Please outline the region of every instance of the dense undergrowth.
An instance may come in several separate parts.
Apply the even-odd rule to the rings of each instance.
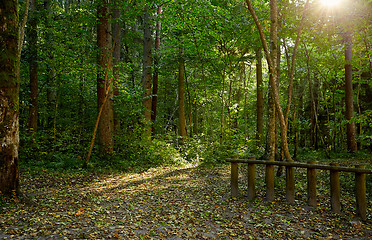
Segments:
[[[257,149],[254,141],[244,141],[244,139],[237,137],[230,139],[224,144],[211,140],[204,136],[194,137],[182,142],[179,138],[172,136],[162,136],[150,141],[146,141],[136,138],[131,135],[117,139],[114,153],[110,156],[103,157],[99,155],[98,149],[94,148],[93,153],[87,168],[82,167],[85,161],[89,146],[89,141],[84,141],[82,137],[71,138],[71,134],[65,132],[53,137],[47,137],[52,134],[42,133],[34,134],[27,138],[23,137],[21,140],[20,157],[20,165],[21,171],[36,171],[45,170],[55,172],[71,171],[76,172],[111,172],[115,171],[124,172],[142,172],[154,167],[165,166],[177,166],[191,163],[200,165],[213,167],[220,166],[225,164],[225,159],[232,156],[238,156],[242,158],[250,156],[255,156],[258,158],[263,155],[262,149]],[[326,153],[324,150],[313,150],[304,148],[299,150],[296,157],[296,161],[306,162],[311,161],[327,164],[331,162],[338,162],[340,165],[352,167],[358,164],[364,164],[366,168],[372,169],[372,154],[368,151],[358,151],[357,153],[337,152]],[[341,183],[343,188],[349,192],[353,192],[354,180],[354,174],[341,174]],[[367,197],[372,198],[372,176],[367,174]],[[284,175],[276,181],[284,181]],[[328,177],[324,176],[323,181],[328,181]]]
[[[214,141],[203,135],[191,138],[184,141],[177,137],[171,135],[159,136],[151,141],[144,140],[134,135],[128,135],[124,137],[117,137],[114,151],[112,155],[108,156],[100,156],[97,148],[93,147],[93,153],[88,165],[89,168],[97,170],[105,170],[113,169],[123,171],[131,171],[144,170],[153,167],[163,165],[175,165],[193,162],[209,165],[223,164],[225,159],[232,156],[238,156],[242,158],[250,156],[255,156],[258,158],[263,155],[263,148],[257,148],[254,141],[250,141],[238,136],[234,138],[228,139],[222,144],[218,141]],[[50,132],[40,132],[37,134],[21,134],[20,159],[20,166],[24,168],[39,168],[52,169],[58,171],[80,169],[85,161],[88,153],[90,141],[88,137],[81,134],[74,134],[66,131],[54,135]],[[367,168],[372,168],[372,153],[367,150],[361,150],[356,153],[348,153],[343,151],[337,152],[327,152],[323,150],[314,150],[306,148],[300,148],[296,155],[296,161],[317,161],[323,163],[332,162],[336,161],[343,165],[351,166],[360,163],[365,164]]]

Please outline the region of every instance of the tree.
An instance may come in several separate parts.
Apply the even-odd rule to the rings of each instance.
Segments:
[[[100,149],[101,154],[105,155],[107,154],[111,154],[113,150],[113,114],[112,103],[109,96],[113,96],[112,95],[111,81],[109,81],[110,76],[109,75],[111,67],[110,65],[111,61],[109,60],[111,56],[110,52],[111,46],[108,2],[107,0],[103,0],[101,4],[98,5],[97,14],[98,23],[97,24],[97,44],[99,51],[97,62],[98,67],[97,78],[97,95],[98,109],[102,108],[102,112],[101,116],[99,120],[98,130]]]
[[[31,15],[28,27],[28,41],[30,52],[29,61],[30,83],[30,108],[29,113],[28,126],[32,131],[37,132],[38,122],[38,70],[37,36],[37,15],[36,10],[37,4],[37,0],[31,0],[30,5]]]
[[[151,112],[152,132],[152,137],[156,136],[155,135],[155,123],[157,112],[158,87],[159,69],[159,55],[160,39],[161,23],[159,19],[156,24],[155,48],[155,53],[154,64],[155,68],[154,68],[152,92],[152,102],[151,106],[152,110]],[[157,15],[160,16],[163,7],[159,6],[157,8]]]
[[[143,97],[144,115],[145,121],[144,136],[149,139],[151,136],[151,105],[152,101],[151,96],[152,71],[152,65],[153,61],[152,52],[152,32],[151,27],[149,10],[145,7],[144,22],[144,27],[143,50],[143,68],[142,79]]]
[[[47,75],[47,103],[48,101],[47,108],[47,124],[46,122],[48,128],[53,128],[54,137],[56,130],[57,103],[58,105],[57,80],[55,54],[56,53],[55,48],[55,43],[53,37],[53,30],[54,30],[52,18],[52,7],[53,3],[52,0],[44,0],[43,3],[44,7],[43,14],[43,20],[45,27],[44,35],[43,38],[47,45],[45,49],[47,61],[46,67],[47,69],[46,77]]]
[[[261,49],[260,47],[256,49],[256,99],[257,97],[256,106],[256,112],[257,116],[256,125],[256,134],[257,146],[261,146],[262,142],[263,130],[263,126],[264,106],[263,90],[262,73],[262,47]]]
[[[290,76],[289,92],[289,96],[286,115],[284,115],[280,104],[279,95],[277,84],[278,78],[278,73],[277,66],[279,66],[278,59],[279,53],[277,40],[278,36],[278,9],[276,0],[270,0],[270,17],[271,21],[270,28],[270,51],[264,34],[263,29],[254,10],[250,0],[246,0],[248,8],[255,22],[259,32],[261,41],[264,49],[269,69],[269,120],[268,133],[269,131],[268,145],[270,150],[268,151],[269,155],[269,159],[273,159],[275,154],[275,140],[271,140],[274,135],[274,119],[276,114],[278,116],[281,128],[281,132],[282,150],[287,161],[293,161],[289,152],[287,139],[288,117],[291,99],[293,81],[294,67],[295,59],[300,36],[302,29],[304,16],[306,12],[309,1],[306,1],[300,25],[299,25],[293,54],[292,55],[292,60]]]
[[[347,121],[347,147],[349,152],[357,152],[356,134],[355,123],[353,118],[354,114],[353,100],[353,96],[352,73],[352,36],[350,33],[346,33],[345,40],[345,97],[345,117]]]
[[[278,114],[281,119],[281,126],[284,122],[284,119],[282,111],[280,106],[278,93],[277,88],[277,58],[278,44],[277,40],[278,34],[278,17],[277,0],[270,0],[270,17],[271,21],[270,28],[270,51],[261,25],[253,8],[251,1],[246,0],[247,5],[250,12],[255,22],[260,34],[260,38],[264,49],[269,69],[269,113],[267,145],[266,150],[268,155],[268,159],[274,160],[275,156],[275,148],[276,140],[275,127],[276,111],[278,111]],[[282,126],[282,130],[282,134],[284,134],[282,141],[285,140],[283,143],[284,148],[289,146],[285,146],[287,143],[286,134],[283,130],[287,128]],[[286,155],[287,159],[291,159],[289,152]],[[284,151],[287,149],[283,149]]]
[[[18,151],[19,143],[19,79],[17,75],[18,45],[19,36],[18,0],[0,1],[0,53],[0,103],[0,137],[1,141],[0,150],[0,192],[3,194],[12,194],[12,192],[18,193],[19,189]]]
[[[187,136],[186,120],[185,113],[185,67],[184,54],[184,50],[181,46],[179,52],[179,62],[178,83],[178,90],[179,110],[179,134],[182,139],[185,139]]]
[[[113,71],[114,82],[113,87],[114,85],[113,93],[115,97],[119,96],[120,73],[120,69],[119,64],[121,60],[121,18],[121,14],[120,7],[119,8],[120,1],[119,0],[115,0],[114,2],[113,19],[114,17],[113,30],[113,66],[114,64]],[[118,114],[114,112],[114,125],[115,133],[119,128],[120,130],[120,121],[118,118]]]

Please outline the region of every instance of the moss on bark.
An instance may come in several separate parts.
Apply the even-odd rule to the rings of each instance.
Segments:
[[[18,152],[19,138],[19,123],[18,119],[19,111],[19,79],[17,75],[18,47],[19,30],[18,19],[18,0],[8,0],[0,2],[0,75],[0,161],[0,192],[3,194],[11,194],[19,190]]]

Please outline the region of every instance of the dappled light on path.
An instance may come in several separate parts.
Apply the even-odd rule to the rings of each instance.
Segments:
[[[368,239],[371,235],[371,219],[364,223],[355,220],[349,216],[332,214],[321,205],[316,209],[309,208],[299,201],[292,205],[285,204],[279,190],[276,201],[267,205],[263,200],[263,181],[258,179],[258,196],[256,201],[251,203],[247,201],[245,189],[246,173],[242,172],[239,178],[242,188],[239,198],[230,199],[230,166],[207,168],[194,165],[189,166],[154,168],[141,173],[119,173],[103,174],[83,173],[53,173],[45,172],[23,173],[23,190],[32,200],[33,204],[7,203],[0,209],[0,239],[33,238],[74,239],[271,239],[289,238],[294,239],[335,238],[352,239]],[[258,178],[263,175],[258,168]],[[301,198],[301,192],[297,197]]]

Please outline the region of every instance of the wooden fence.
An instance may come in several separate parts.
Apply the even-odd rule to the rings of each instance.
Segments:
[[[261,160],[255,160],[255,157],[251,157],[247,159],[228,158],[226,161],[231,163],[231,193],[232,197],[238,197],[238,163],[243,163],[248,164],[248,199],[252,201],[255,197],[255,180],[256,176],[255,165],[257,164],[266,165],[265,177],[266,185],[266,197],[267,201],[274,201],[274,166],[285,166],[286,170],[286,198],[289,203],[294,203],[295,197],[295,189],[294,168],[307,168],[307,188],[308,204],[311,206],[316,207],[317,203],[316,196],[316,169],[328,170],[330,173],[330,186],[331,208],[333,212],[340,213],[341,211],[340,194],[340,183],[339,172],[355,172],[355,186],[356,208],[358,216],[363,220],[366,220],[367,216],[366,182],[366,174],[372,174],[372,169],[366,169],[364,165],[356,165],[355,168],[342,166],[336,163],[332,163],[329,165],[319,164],[316,162],[310,162],[306,163],[296,162]]]

